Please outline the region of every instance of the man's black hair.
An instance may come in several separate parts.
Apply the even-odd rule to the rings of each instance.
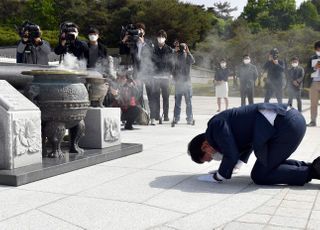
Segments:
[[[188,145],[188,153],[191,157],[194,162],[201,164],[203,163],[202,159],[205,153],[201,150],[201,147],[203,143],[206,139],[205,137],[205,133],[203,133],[198,135],[191,140]]]
[[[317,48],[320,48],[320,41],[316,41],[318,42],[315,42],[314,47],[315,51]]]
[[[95,34],[99,34],[99,30],[98,29],[94,27],[90,27],[88,33],[89,34],[93,34],[91,33]]]
[[[136,25],[135,25],[137,29],[143,29],[145,31],[146,28],[144,23],[138,22],[140,23],[136,23]]]
[[[244,54],[243,57],[244,58],[250,57],[249,54]]]
[[[159,32],[158,30],[157,36],[159,37],[159,36],[163,37],[167,39],[167,34],[162,28]]]
[[[299,60],[298,56],[295,56],[291,58],[291,61],[299,61]]]

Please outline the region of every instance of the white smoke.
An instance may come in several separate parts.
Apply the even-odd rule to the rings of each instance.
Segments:
[[[59,66],[58,68],[61,69],[78,70],[86,70],[87,66],[87,61],[84,59],[79,60],[79,59],[72,54],[70,53],[66,53],[64,56],[63,60]]]

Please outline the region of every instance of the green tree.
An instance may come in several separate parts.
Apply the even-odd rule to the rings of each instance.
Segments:
[[[320,13],[320,0],[311,0],[312,4],[316,6],[317,12]]]
[[[220,18],[225,20],[232,19],[232,16],[230,15],[232,12],[237,10],[237,7],[232,8],[229,2],[217,2],[219,3],[214,3],[214,6],[208,8],[208,11],[213,13],[217,18]]]
[[[28,0],[26,4],[25,14],[25,18],[29,19],[28,20],[40,25],[41,29],[53,29],[57,27],[59,22],[55,16],[56,12],[54,6],[54,0],[44,0],[40,1],[36,0]]]
[[[301,4],[297,12],[299,22],[303,23],[307,26],[309,26],[317,30],[319,30],[320,28],[320,17],[317,10],[316,6],[310,1],[306,1]]]
[[[287,30],[296,23],[296,11],[295,0],[248,0],[248,2],[244,9],[243,13],[241,15],[242,18],[246,20],[251,24],[253,29],[256,30],[260,28],[267,28],[274,31],[279,30]]]
[[[24,19],[25,4],[17,0],[0,0],[0,23],[3,25],[11,26],[16,25],[20,25]]]

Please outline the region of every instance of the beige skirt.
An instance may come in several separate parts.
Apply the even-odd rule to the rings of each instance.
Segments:
[[[228,96],[228,82],[222,81],[221,83],[215,86],[216,97],[221,98],[227,98]]]

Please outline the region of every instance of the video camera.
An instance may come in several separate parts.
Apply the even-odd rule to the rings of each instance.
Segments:
[[[270,55],[271,55],[273,60],[278,60],[279,54],[279,52],[277,48],[275,48],[270,51]]]
[[[41,37],[41,33],[40,28],[39,26],[33,23],[27,21],[25,22],[24,22],[20,29],[20,37],[23,39],[27,38],[27,41],[24,42],[28,45],[34,45],[34,41],[36,37],[37,38]]]
[[[182,53],[186,50],[186,44],[184,43],[180,43],[179,46],[179,52]]]
[[[121,29],[121,41],[127,34],[128,36],[127,44],[129,48],[134,47],[137,42],[140,39],[138,38],[143,36],[143,33],[133,24],[129,24],[125,26],[122,26]]]
[[[59,39],[62,40],[66,40],[66,44],[67,46],[71,44],[71,43],[75,41],[77,36],[76,35],[78,32],[78,26],[75,24],[71,22],[65,22],[60,25],[60,35]]]

